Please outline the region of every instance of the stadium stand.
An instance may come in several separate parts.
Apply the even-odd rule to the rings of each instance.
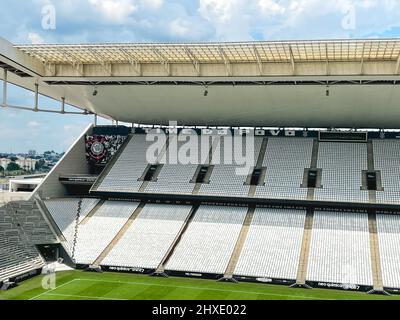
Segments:
[[[224,274],[235,246],[236,241],[238,237],[247,211],[247,207],[229,207],[202,205],[197,211],[192,222],[191,222],[167,264],[164,270],[199,272],[199,273]]]
[[[373,282],[372,277],[368,223],[368,215],[364,213],[324,211],[315,211],[312,230],[312,235],[307,276],[307,280],[334,283],[353,285],[361,285],[372,286]]]
[[[130,134],[121,149],[100,174],[89,193],[57,198],[47,198],[43,202],[51,221],[66,241],[66,250],[78,267],[127,268],[148,273],[182,275],[199,274],[205,277],[257,281],[268,279],[275,283],[320,286],[324,283],[346,289],[367,290],[400,287],[400,279],[397,275],[397,215],[375,213],[375,209],[334,210],[331,203],[324,211],[318,205],[324,201],[353,204],[397,204],[396,193],[400,192],[397,182],[400,151],[400,143],[392,139],[381,140],[371,139],[367,142],[326,142],[313,137],[255,137],[254,156],[246,172],[241,175],[235,174],[239,164],[225,164],[225,137],[211,138],[206,149],[192,141],[179,141],[176,147],[197,150],[197,160],[189,164],[168,163],[170,148],[175,148],[169,139],[154,163],[147,163],[145,156],[148,145],[144,134]],[[57,243],[60,239],[47,224],[46,213],[24,205],[13,203],[13,227],[7,219],[2,224],[2,244],[28,244],[28,248],[15,249],[17,260],[11,259],[20,271],[33,270],[43,265],[43,259],[32,244]],[[298,201],[294,204],[262,205],[248,202],[240,206],[229,205],[219,197],[238,197],[255,201],[272,199]],[[383,188],[369,189],[365,172],[375,172]],[[167,198],[157,204],[159,194],[190,197],[183,203],[170,202]],[[190,196],[207,196],[218,201],[192,202]],[[246,139],[242,136],[242,147],[233,151],[239,153],[246,149]],[[317,201],[310,207],[301,203],[306,200]],[[310,187],[310,171],[315,172],[314,181]],[[149,198],[136,197],[145,193]],[[135,197],[126,196],[135,192]]]
[[[306,211],[302,210],[256,208],[243,249],[237,265],[234,271],[234,275],[239,275],[257,277],[264,277],[282,279],[296,279],[297,266],[299,259]]]

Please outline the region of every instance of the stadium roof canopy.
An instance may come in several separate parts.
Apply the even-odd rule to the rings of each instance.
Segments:
[[[359,127],[392,128],[398,126],[396,119],[400,116],[399,103],[400,39],[369,39],[364,40],[284,41],[224,43],[154,44],[70,44],[13,45],[4,40],[0,40],[0,65],[7,69],[7,81],[35,91],[38,83],[38,92],[78,107],[87,111],[123,121],[152,124],[168,124],[168,120],[175,120],[184,125],[230,125],[318,127]]]
[[[67,64],[74,62],[79,64],[134,63],[221,63],[279,63],[305,62],[354,61],[397,61],[400,53],[400,40],[356,40],[342,41],[283,41],[261,42],[185,44],[94,44],[72,45],[23,45],[15,47],[26,53],[39,59],[44,63]]]

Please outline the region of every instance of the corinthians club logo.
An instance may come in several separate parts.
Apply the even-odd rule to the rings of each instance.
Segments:
[[[88,141],[87,142],[87,146],[90,152],[90,157],[97,162],[104,158],[107,152],[107,150],[104,144],[105,140],[105,137],[99,136],[94,136]]]
[[[97,141],[91,145],[91,151],[92,155],[97,156],[95,157],[101,156],[103,155],[105,150],[104,146],[101,142]]]
[[[111,157],[115,154],[126,139],[126,136],[112,135],[87,135],[85,140],[86,156],[87,160],[91,163],[99,164],[103,165],[107,164]]]

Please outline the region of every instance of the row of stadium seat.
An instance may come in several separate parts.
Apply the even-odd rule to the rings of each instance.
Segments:
[[[370,245],[368,223],[368,215],[364,213],[323,211],[314,212],[306,280],[372,286],[372,278]],[[253,215],[239,258],[233,273],[237,276],[263,277],[295,280],[300,259],[306,212],[302,210],[288,209],[256,208]],[[248,207],[237,207],[201,205],[196,212],[174,248],[164,267],[166,271],[178,271],[219,274],[224,274],[231,258],[248,211]],[[165,204],[146,204],[135,219],[116,242],[101,262],[105,266],[118,266],[156,269],[181,231],[191,212],[193,206]],[[78,240],[76,248],[76,262],[82,264],[92,264],[99,256],[109,246],[138,207],[139,202],[106,201],[86,223],[78,226]],[[400,288],[400,216],[393,215],[377,214],[378,235],[384,286]],[[54,199],[45,201],[49,211],[67,238],[74,223],[78,199]],[[96,205],[93,199],[86,199],[86,212]],[[60,220],[60,212],[69,219]]]

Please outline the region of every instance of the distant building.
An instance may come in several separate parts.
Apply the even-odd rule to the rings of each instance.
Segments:
[[[22,168],[20,169],[29,170],[33,170],[35,169],[35,165],[38,160],[33,159],[29,158],[18,157],[18,159],[14,162],[17,164]],[[7,158],[0,158],[0,166],[2,166],[5,170],[11,161],[11,160]]]
[[[38,154],[37,153],[36,150],[29,150],[28,152],[29,156],[34,157]]]

